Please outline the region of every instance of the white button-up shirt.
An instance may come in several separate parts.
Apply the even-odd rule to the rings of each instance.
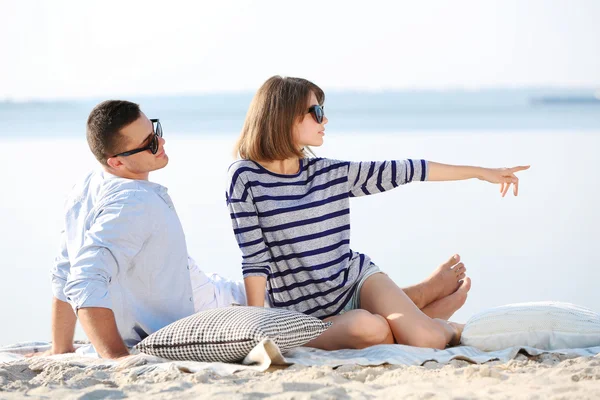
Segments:
[[[150,334],[175,321],[192,314],[195,308],[184,232],[166,188],[158,184],[142,180],[133,180],[116,177],[104,171],[97,171],[89,174],[83,182],[75,186],[68,197],[65,207],[64,231],[61,236],[60,252],[52,269],[53,295],[60,300],[69,302],[75,310],[88,307],[110,308],[114,313],[119,332],[127,346],[133,346]]]

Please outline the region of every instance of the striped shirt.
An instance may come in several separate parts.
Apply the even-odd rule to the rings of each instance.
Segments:
[[[242,268],[244,278],[252,276],[267,277],[267,290],[273,307],[284,307],[321,318],[339,314],[351,298],[362,273],[371,262],[369,256],[350,250],[350,198],[383,192],[413,181],[425,181],[427,177],[427,162],[423,160],[411,160],[375,162],[352,162],[318,158],[300,159],[300,171],[292,175],[275,174],[253,161],[243,160],[233,163],[229,169],[229,184],[226,195],[235,236],[243,255]]]

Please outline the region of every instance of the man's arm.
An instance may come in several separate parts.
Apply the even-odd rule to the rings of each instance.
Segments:
[[[58,354],[74,352],[75,350],[73,344],[74,332],[77,319],[70,305],[54,297],[52,303],[52,354]]]
[[[106,308],[91,307],[87,308],[80,308],[77,314],[84,330],[86,334],[94,346],[95,349],[102,358],[115,359],[129,355],[129,352],[118,331],[113,311]]]
[[[51,349],[43,352],[26,354],[26,357],[41,356],[48,356],[58,354],[71,353],[75,351],[73,344],[74,332],[77,319],[70,305],[65,302],[53,297],[52,304],[51,327],[52,344]]]
[[[59,253],[55,260],[51,270],[53,298],[51,308],[51,334],[52,346],[50,350],[42,353],[33,353],[30,355],[50,355],[68,353],[75,351],[73,344],[74,332],[77,319],[71,307],[66,301],[64,294],[64,288],[70,268],[70,263],[68,255],[65,230],[63,229],[60,236],[60,244]]]
[[[117,358],[127,355],[128,351],[118,330],[129,331],[135,322],[130,320],[120,321],[125,325],[117,326],[115,314],[119,315],[120,302],[113,303],[110,288],[114,280],[118,279],[120,269],[127,269],[141,249],[148,236],[154,232],[154,219],[146,216],[149,210],[144,198],[136,196],[130,197],[125,192],[121,197],[115,198],[111,203],[104,205],[95,218],[91,227],[87,230],[82,246],[73,258],[70,272],[63,292],[79,318],[86,334],[100,356],[108,358]]]

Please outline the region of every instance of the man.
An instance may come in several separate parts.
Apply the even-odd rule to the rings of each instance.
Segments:
[[[92,111],[87,122],[87,139],[91,150],[103,169],[91,173],[72,190],[66,201],[64,227],[61,238],[61,249],[52,270],[53,301],[52,308],[52,348],[45,355],[73,352],[74,327],[78,318],[86,334],[100,356],[104,358],[119,358],[129,355],[128,349],[150,334],[175,321],[201,310],[225,306],[235,303],[245,304],[244,283],[229,281],[216,275],[207,278],[189,258],[182,227],[166,188],[148,181],[149,173],[165,167],[168,162],[160,121],[148,119],[136,104],[126,101],[111,100],[100,103]],[[459,308],[464,303],[468,289],[456,290],[465,275],[464,265],[456,257],[439,267],[428,281],[404,290],[420,308],[427,307],[440,317]],[[347,324],[338,325],[324,334],[331,335],[348,334],[347,347],[361,347],[381,343],[390,337],[389,330],[377,331],[363,323],[359,315]]]
[[[76,316],[71,309],[75,310],[84,330],[101,357],[117,358],[128,354],[128,348],[156,330],[194,312],[192,292],[185,239],[181,225],[165,187],[148,181],[149,172],[162,168],[168,164],[159,120],[149,120],[140,110],[137,104],[124,101],[106,101],[94,108],[87,121],[87,139],[91,150],[102,166],[102,171],[91,172],[82,183],[74,187],[65,204],[65,227],[61,241],[61,251],[53,270],[53,353],[72,352],[72,341]]]

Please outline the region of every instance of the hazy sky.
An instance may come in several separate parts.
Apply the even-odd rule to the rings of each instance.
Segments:
[[[511,86],[600,86],[600,1],[525,1],[521,0],[483,1],[286,1],[188,1],[66,0],[0,0],[0,98],[50,98],[254,90],[269,76],[276,74],[306,77],[327,89],[464,88]]]

